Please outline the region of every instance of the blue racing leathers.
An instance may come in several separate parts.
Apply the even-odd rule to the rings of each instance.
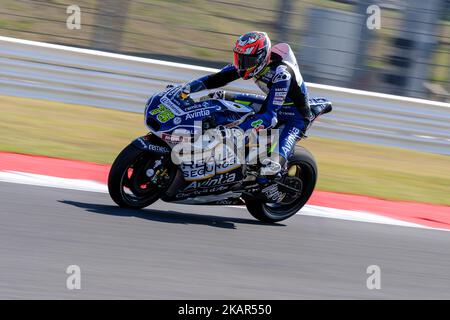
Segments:
[[[284,159],[288,159],[296,143],[303,135],[312,119],[312,114],[308,102],[308,98],[307,89],[301,75],[295,60],[286,61],[278,54],[272,52],[270,62],[258,75],[253,78],[258,87],[266,94],[265,98],[257,95],[239,94],[234,95],[235,100],[251,100],[255,101],[260,100],[262,105],[259,111],[253,116],[248,118],[238,126],[244,131],[255,127],[267,129],[276,127],[280,129],[278,152]],[[221,87],[232,81],[239,79],[237,69],[232,65],[228,65],[216,73],[202,77],[187,84],[191,93],[206,89],[212,89]]]

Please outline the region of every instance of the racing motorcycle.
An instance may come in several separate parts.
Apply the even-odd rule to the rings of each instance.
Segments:
[[[235,126],[257,112],[258,105],[244,101],[232,101],[225,99],[219,99],[210,94],[196,101],[190,97],[186,99],[180,99],[181,86],[168,86],[165,91],[152,95],[145,106],[145,124],[151,132],[134,140],[119,153],[110,170],[108,180],[109,193],[114,202],[121,207],[139,209],[146,207],[159,200],[176,203],[206,205],[245,205],[252,216],[261,221],[272,223],[287,219],[299,211],[306,203],[314,190],[318,173],[316,161],[310,152],[297,144],[279,177],[262,184],[256,178],[260,163],[249,165],[244,161],[238,161],[226,151],[221,153],[223,159],[214,159],[215,152],[209,157],[186,158],[174,157],[174,150],[180,145],[193,142],[192,134],[219,127],[224,128]],[[332,103],[323,97],[309,100],[315,118],[332,110]],[[202,137],[198,148],[189,149],[192,153],[215,149],[211,141]]]

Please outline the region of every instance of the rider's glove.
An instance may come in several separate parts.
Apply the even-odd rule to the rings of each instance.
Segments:
[[[183,100],[187,99],[189,96],[191,92],[190,85],[188,84],[186,84],[182,86],[180,93],[180,98]]]

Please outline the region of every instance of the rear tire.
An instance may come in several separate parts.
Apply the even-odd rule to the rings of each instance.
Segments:
[[[302,181],[303,186],[300,196],[292,203],[286,205],[280,204],[270,204],[264,203],[259,200],[248,198],[244,199],[248,210],[253,217],[263,222],[275,223],[286,219],[297,213],[308,201],[315,187],[318,173],[316,161],[311,153],[303,147],[296,146],[294,152],[290,158],[287,166],[297,165],[300,169],[301,176],[299,177]]]
[[[125,208],[140,209],[150,205],[159,199],[161,192],[149,192],[146,196],[145,194],[141,197],[137,197],[134,199],[124,193],[124,183],[127,178],[128,180],[127,173],[131,166],[139,160],[141,161],[152,158],[152,154],[144,151],[131,144],[121,151],[121,152],[117,157],[111,167],[108,178],[108,187],[109,193],[113,201],[119,206]]]

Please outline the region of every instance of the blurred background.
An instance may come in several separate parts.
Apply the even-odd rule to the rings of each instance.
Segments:
[[[146,133],[142,112],[149,95],[164,89],[168,83],[182,83],[211,72],[231,62],[233,46],[238,36],[250,30],[267,31],[274,43],[288,42],[294,49],[311,96],[328,98],[334,105],[333,112],[320,118],[309,131],[310,138],[299,142],[314,153],[320,168],[319,190],[359,194],[396,200],[418,201],[450,205],[450,83],[450,0],[339,0],[261,0],[257,1],[219,0],[0,0],[0,36],[10,37],[0,39],[0,152],[16,152],[74,159],[110,164],[123,147],[136,137]],[[78,5],[81,12],[81,29],[70,29],[67,25],[70,5]],[[16,39],[24,39],[73,47],[86,48],[158,60],[125,57],[29,42]],[[261,92],[251,81],[236,81],[225,88],[238,91]],[[380,29],[373,25],[374,10],[369,10],[374,4],[380,9]],[[378,92],[432,100],[407,99],[371,93]],[[358,93],[340,88],[366,89],[368,93]],[[184,63],[201,67],[174,65],[163,61]]]
[[[231,49],[237,37],[244,32],[257,29],[268,32],[274,43],[289,42],[297,55],[305,81],[448,102],[450,89],[450,0],[381,0],[377,1],[359,0],[320,0],[316,1],[280,0],[166,0],[162,1],[154,0],[0,0],[0,35],[67,45],[219,68],[231,61]],[[66,25],[66,8],[74,3],[81,8],[82,29],[68,32]],[[367,11],[367,6],[377,4],[381,10],[381,29],[368,30],[365,22],[370,15]]]

